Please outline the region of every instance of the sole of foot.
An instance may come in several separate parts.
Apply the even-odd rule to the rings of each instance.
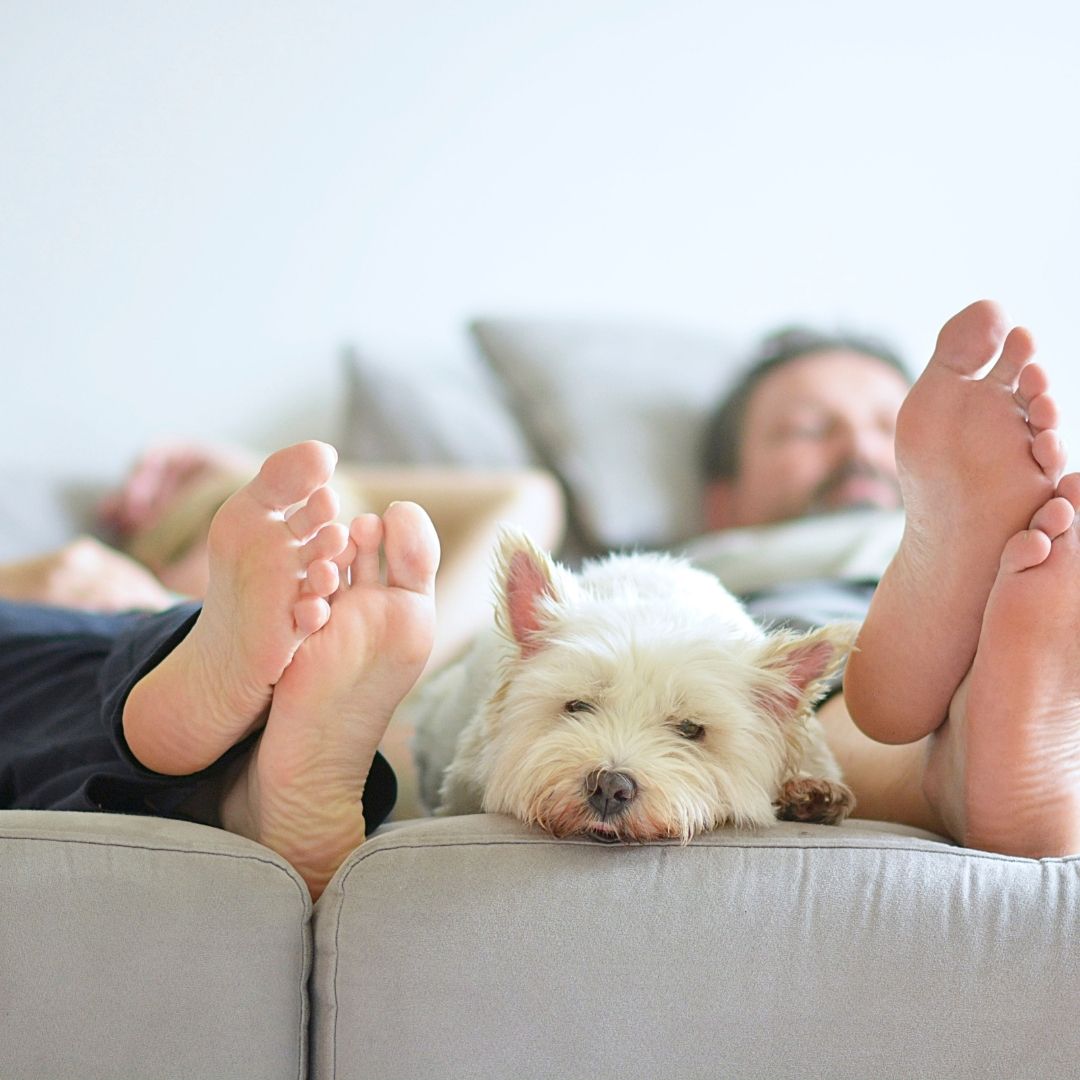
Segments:
[[[951,706],[949,720],[931,740],[923,789],[957,841],[974,848],[1034,858],[1080,853],[1080,520],[1075,513],[1080,504],[1080,475],[1072,474],[1062,480],[1058,494],[1033,517],[1031,528],[1012,537],[1004,548],[997,577],[988,600],[975,659]]]
[[[210,580],[203,607],[189,634],[168,657],[133,688],[124,709],[124,735],[132,752],[147,768],[172,775],[185,775],[206,767],[265,720],[274,688],[304,640],[324,625],[330,613],[327,598],[338,585],[339,571],[336,562],[348,540],[344,526],[333,523],[338,499],[327,485],[336,464],[336,452],[326,444],[308,441],[276,452],[266,460],[257,476],[224,502],[211,524],[208,540]]]
[[[1065,464],[1065,453],[1057,433],[1058,415],[1045,372],[1033,361],[1034,345],[1026,329],[1011,329],[998,305],[980,300],[949,320],[941,331],[933,357],[901,407],[896,436],[897,464],[906,517],[904,537],[874,596],[845,676],[845,696],[852,718],[867,735],[886,743],[912,742],[932,732],[944,721],[952,697],[974,658],[983,612],[1006,540],[1025,527],[1034,512],[1052,496]]]

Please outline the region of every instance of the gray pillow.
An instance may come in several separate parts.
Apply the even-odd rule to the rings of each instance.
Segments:
[[[727,341],[653,325],[617,322],[480,318],[470,326],[492,368],[504,383],[510,402],[543,461],[563,480],[580,533],[596,549],[637,545],[660,546],[683,540],[700,532],[701,490],[697,465],[702,425],[715,400],[733,373],[739,354]]]
[[[346,393],[344,428],[338,446],[344,460],[365,464],[439,464],[518,469],[535,463],[535,457],[521,429],[502,396],[501,387],[481,359],[465,348],[437,355],[377,352],[348,347],[343,353]]]

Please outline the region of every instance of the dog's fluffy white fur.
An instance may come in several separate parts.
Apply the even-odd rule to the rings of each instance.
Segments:
[[[505,530],[498,553],[496,626],[460,661],[426,683],[406,706],[416,726],[422,798],[438,815],[489,811],[509,814],[561,836],[579,834],[607,840],[682,839],[724,824],[764,826],[781,817],[834,823],[844,818],[854,804],[812,709],[852,645],[854,626],[831,626],[809,633],[763,632],[715,578],[677,559],[655,554],[616,555],[588,565],[577,575],[558,565],[520,533]]]

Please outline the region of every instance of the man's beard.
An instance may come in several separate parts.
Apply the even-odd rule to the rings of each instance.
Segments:
[[[808,516],[867,509],[893,510],[902,507],[900,488],[896,476],[859,461],[848,460],[828,475],[814,490],[809,497],[804,513]],[[841,503],[831,502],[831,496],[849,481],[855,479],[866,479],[885,486],[892,495],[892,499],[885,499],[880,496],[868,497]]]

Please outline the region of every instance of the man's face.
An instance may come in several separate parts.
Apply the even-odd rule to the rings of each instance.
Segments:
[[[763,378],[752,393],[744,418],[738,475],[732,480],[715,481],[706,492],[705,523],[710,530],[771,523],[810,515],[864,507],[895,509],[901,505],[894,451],[896,416],[909,387],[899,372],[877,358],[844,349],[811,353],[784,364]]]

